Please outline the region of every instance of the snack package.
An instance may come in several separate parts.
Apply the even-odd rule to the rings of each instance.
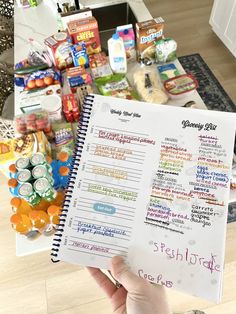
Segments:
[[[47,47],[54,64],[55,65],[57,69],[62,70],[73,65],[73,61],[71,55],[71,49],[70,49],[72,45],[70,37],[66,31],[62,31],[64,32],[59,32],[47,38],[44,42]]]
[[[71,53],[73,61],[75,67],[80,66],[85,66],[86,69],[89,65],[88,56],[86,52],[86,47],[84,43],[85,42],[81,42],[76,44],[72,46],[71,47]]]
[[[67,69],[66,71],[67,79],[69,83],[70,87],[73,87],[71,88],[84,84],[90,84],[92,83],[92,79],[90,74],[86,71],[84,67],[80,66],[78,66],[76,67]]]
[[[160,104],[164,104],[168,101],[168,97],[162,89],[158,81],[157,75],[155,69],[151,69],[144,67],[146,68],[141,68],[135,72],[133,76],[136,89],[143,101]]]
[[[164,82],[164,87],[166,91],[171,98],[176,99],[183,97],[194,91],[198,87],[198,83],[196,79],[192,75],[188,74],[183,74],[170,79]]]
[[[95,83],[99,91],[102,95],[108,96],[112,96],[125,99],[130,99],[130,100],[134,99],[139,100],[139,98],[136,92],[130,85],[125,75],[121,74],[115,74],[110,76],[102,78],[95,79]]]
[[[164,63],[174,61],[177,57],[176,55],[177,45],[176,41],[171,38],[163,38],[165,39],[161,39],[155,42],[156,52],[156,62],[159,63]]]
[[[47,133],[50,137],[51,133],[51,125],[49,120],[48,113],[45,111],[36,111],[36,112],[18,115],[15,118],[15,125],[16,131],[20,134],[28,134],[33,132],[42,131],[47,135]]]
[[[160,75],[161,81],[164,82],[164,81],[179,75],[181,74],[175,65],[176,64],[171,63],[169,64],[158,66],[157,67],[158,70]]]
[[[62,99],[63,107],[63,112],[67,122],[75,122],[79,121],[80,112],[79,109],[79,105],[77,100],[75,96],[75,94],[66,94],[68,95],[63,95]]]
[[[87,85],[86,84],[82,85],[78,87],[77,86],[76,92],[77,98],[79,101],[80,107],[81,112],[83,108],[83,105],[85,98],[88,94],[94,93],[93,89],[91,85]]]
[[[13,139],[5,140],[0,141],[0,171],[7,177],[9,177],[9,166],[15,162],[17,158],[24,157],[30,157],[33,153],[40,152],[46,155],[51,156],[51,146],[48,141],[46,137],[42,131],[38,132],[29,134]]]
[[[103,77],[108,76],[113,74],[107,57],[105,53],[103,52],[100,53],[92,55],[89,56],[89,65],[94,79],[101,77]]]
[[[88,55],[96,53],[99,53],[101,50],[100,37],[98,28],[98,24],[96,20],[93,16],[83,19],[79,19],[75,21],[70,21],[68,24],[68,29],[69,33],[71,36],[74,44],[75,44],[82,41],[84,42],[86,46],[86,50]]]
[[[63,152],[67,152],[70,155],[72,155],[74,147],[74,141],[73,132],[72,128],[71,123],[55,123],[57,124],[53,124],[52,127],[54,133],[55,143],[55,150],[53,153],[55,159],[57,155],[57,154],[63,151]]]
[[[132,23],[127,25],[119,26],[115,29],[118,34],[123,40],[126,53],[126,55],[127,61],[131,61],[135,60],[136,56],[135,43],[135,36]]]
[[[154,19],[142,22],[136,23],[136,31],[137,49],[137,53],[138,61],[147,65],[155,62],[155,53],[156,55],[155,46],[155,41],[162,38],[163,36],[164,20],[160,17]]]
[[[52,95],[56,95],[61,96],[61,86],[58,84],[54,85],[53,85],[40,89],[29,90],[23,91],[20,95],[20,100],[19,102],[21,111],[24,113],[34,111],[38,109],[42,109],[41,105],[47,96]]]
[[[59,71],[51,69],[46,69],[48,70],[40,70],[28,75],[28,76],[25,82],[25,90],[30,90],[39,88],[43,88],[51,85],[60,84],[61,80],[61,76]]]

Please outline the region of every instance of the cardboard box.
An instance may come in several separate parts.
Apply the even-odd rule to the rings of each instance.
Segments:
[[[154,42],[157,40],[162,38],[163,36],[164,20],[160,17],[154,19],[142,22],[136,23],[136,30],[137,52],[137,57],[139,62],[144,60],[144,62],[148,62],[149,59],[150,63],[154,62],[155,60],[155,47]]]
[[[69,33],[72,37],[73,43],[77,43],[82,41],[85,42],[87,53],[88,55],[98,53],[101,51],[100,37],[98,28],[98,24],[96,20],[93,16],[92,16],[85,19],[81,19],[74,21],[69,22],[68,25],[68,29]]]
[[[35,90],[31,90],[25,91],[20,94],[20,108],[23,113],[25,113],[33,111],[40,109],[42,109],[41,106],[42,101],[46,96],[51,95],[56,95],[61,96],[61,88],[60,84],[55,84],[57,85],[52,85],[45,88]]]
[[[71,52],[70,48],[72,45],[71,39],[67,31],[62,31],[64,32],[59,32],[47,38],[44,42],[47,47],[55,66],[60,70],[62,70],[73,65],[73,61],[71,56]]]

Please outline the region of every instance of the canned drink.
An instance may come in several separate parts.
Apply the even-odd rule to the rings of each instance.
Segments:
[[[15,163],[17,170],[26,169],[30,168],[31,164],[30,163],[30,159],[26,157],[22,157],[18,159],[17,160]]]
[[[49,181],[52,186],[54,182],[54,181],[52,177],[49,173],[46,166],[44,165],[39,165],[35,167],[34,167],[32,171],[32,174],[35,179],[44,178],[45,178]]]
[[[49,181],[45,178],[38,178],[34,183],[34,188],[37,193],[43,198],[48,201],[51,201],[55,199],[56,197],[56,192],[51,185]]]
[[[38,153],[33,154],[30,159],[30,161],[32,165],[33,166],[42,165],[46,164],[46,160],[44,155],[42,153],[38,152]]]
[[[39,195],[34,191],[32,184],[31,184],[27,182],[21,185],[19,189],[19,196],[26,200],[30,205],[34,206],[38,204],[39,203],[41,199]]]
[[[23,183],[28,182],[32,179],[31,172],[31,171],[27,169],[24,169],[20,170],[17,174],[17,178],[16,178],[19,183]]]

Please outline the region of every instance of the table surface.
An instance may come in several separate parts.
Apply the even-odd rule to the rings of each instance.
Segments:
[[[25,9],[18,8],[16,5],[15,10],[15,63],[27,57],[29,46],[27,42],[29,38],[32,38],[43,44],[45,38],[57,32],[57,22],[56,17],[57,13],[56,6],[56,2],[52,0],[48,0],[41,3],[38,7]],[[52,237],[40,237],[34,241],[30,241],[23,236],[16,233],[16,256],[22,256],[50,249],[51,247]],[[139,0],[134,0],[124,1],[120,0],[110,1],[103,0],[102,2],[98,0],[86,1],[81,1],[81,6],[88,6],[92,8],[124,2],[128,2],[135,13],[138,21],[148,20],[152,17],[143,2]],[[183,99],[175,100],[169,100],[167,105],[174,106],[181,106],[191,100],[195,102],[200,109],[207,109],[204,103],[198,93],[195,90],[191,95],[187,96]],[[135,62],[128,64],[128,71],[127,76],[131,84],[133,83],[133,73],[141,66]],[[19,89],[15,89],[15,114],[20,114],[21,112],[19,106]],[[175,64],[182,74],[185,72],[178,60],[175,60]],[[45,23],[42,21],[48,21]]]

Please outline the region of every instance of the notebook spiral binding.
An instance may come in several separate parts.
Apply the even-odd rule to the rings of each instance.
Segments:
[[[62,209],[60,216],[60,222],[54,236],[51,252],[51,259],[53,263],[59,262],[58,257],[57,259],[60,246],[62,240],[62,236],[64,229],[67,215],[70,201],[72,195],[77,173],[86,136],[88,126],[92,109],[93,103],[94,95],[87,95],[84,102],[82,111],[77,130],[77,138],[74,150],[72,161],[72,165],[66,189],[65,196]]]

